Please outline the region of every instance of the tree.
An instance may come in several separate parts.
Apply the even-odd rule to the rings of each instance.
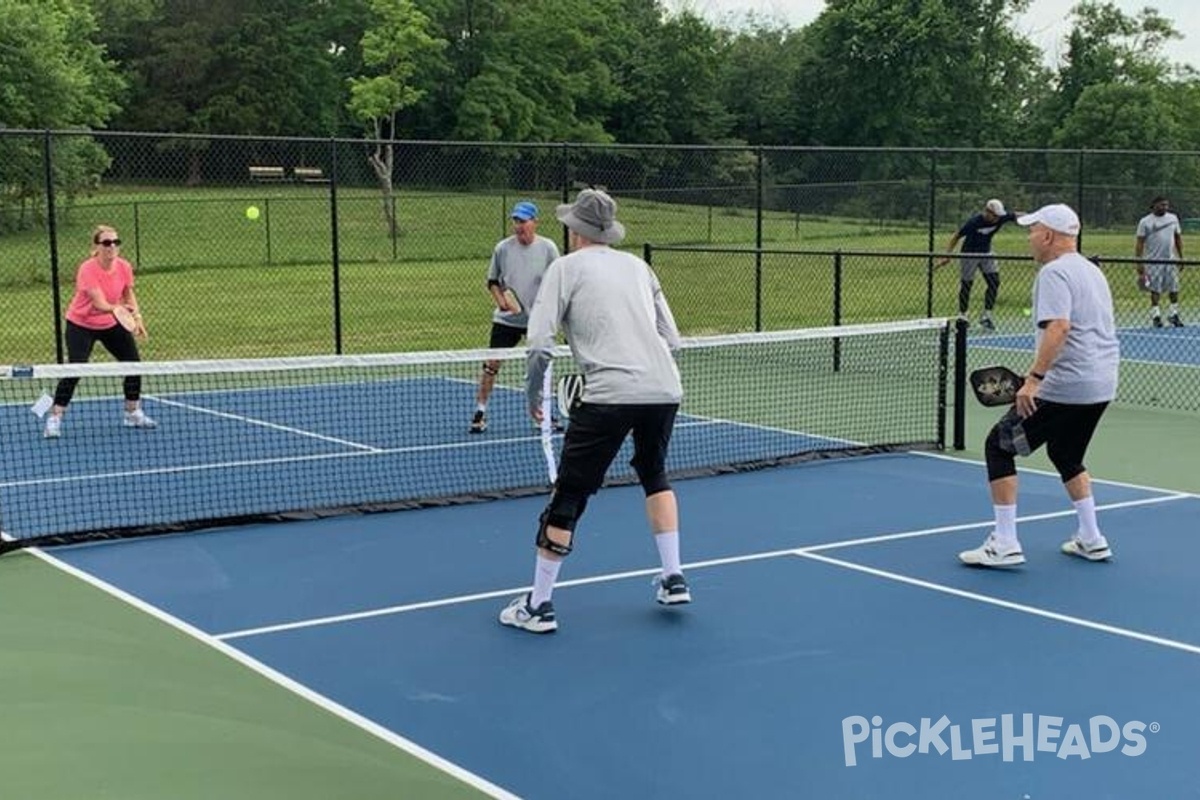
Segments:
[[[88,4],[80,0],[0,0],[0,128],[102,128],[117,109],[115,98],[122,85],[113,65],[106,57],[102,46],[95,41],[97,26]],[[0,231],[39,222],[45,212],[44,197],[45,181],[43,144],[41,138],[8,136],[0,138],[0,211],[16,208],[17,214],[0,213]],[[94,185],[109,164],[107,154],[89,135],[56,137],[53,155],[55,187],[69,197]]]
[[[445,47],[445,41],[431,36],[429,19],[409,0],[371,0],[370,6],[373,22],[364,33],[361,44],[363,66],[367,73],[350,80],[349,112],[364,125],[372,138],[368,160],[378,180],[383,197],[383,214],[393,234],[396,228],[393,179],[394,159],[394,141],[397,133],[397,116],[401,111],[417,102],[425,91],[412,83],[421,56]]]
[[[805,32],[810,48],[800,69],[795,103],[809,119],[811,143],[874,146],[983,146],[1001,142],[1021,118],[1022,98],[1036,76],[1037,50],[1014,33],[1011,26],[1013,14],[1025,8],[1028,0],[945,0],[938,2],[911,0],[830,0],[826,9]]]

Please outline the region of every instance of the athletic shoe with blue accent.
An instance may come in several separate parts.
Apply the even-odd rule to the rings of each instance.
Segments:
[[[500,623],[507,626],[518,628],[535,633],[550,633],[557,630],[557,622],[552,602],[548,600],[541,603],[537,608],[533,608],[530,604],[531,593],[528,593],[520,597],[513,599],[501,612],[499,616]]]
[[[673,574],[665,577],[659,577],[655,578],[656,594],[656,601],[660,604],[666,605],[685,604],[691,602],[690,590],[683,574]]]
[[[1064,554],[1077,556],[1089,561],[1103,561],[1111,559],[1113,555],[1112,551],[1106,539],[1102,536],[1094,542],[1086,543],[1078,533],[1073,537],[1062,544],[1061,550]]]
[[[1026,560],[1018,543],[1008,546],[1002,546],[993,531],[979,548],[959,552],[959,558],[962,563],[970,566],[993,567],[1006,567],[1024,564]]]

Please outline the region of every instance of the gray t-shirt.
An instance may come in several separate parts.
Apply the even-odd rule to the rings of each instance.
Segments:
[[[1038,389],[1038,397],[1050,401],[1074,404],[1087,404],[1112,401],[1115,397],[1118,383],[1119,347],[1115,326],[1112,295],[1107,281],[1098,267],[1078,253],[1068,253],[1042,266],[1034,282],[1032,307],[1037,326],[1037,340],[1039,345],[1044,334],[1041,324],[1053,320],[1067,320],[1070,326],[1066,341]]]
[[[683,396],[679,372],[671,352],[680,345],[678,329],[656,276],[646,262],[631,254],[595,244],[556,260],[547,270],[530,317],[528,344],[527,394],[531,407],[540,403],[543,379],[557,332],[561,329],[585,378],[584,402],[605,404],[639,404],[678,403]]]
[[[522,310],[517,314],[509,314],[496,308],[493,314],[493,322],[512,327],[527,328],[529,312],[536,298],[544,274],[549,265],[560,255],[555,242],[539,235],[528,245],[522,245],[514,235],[500,241],[494,248],[489,266],[487,278],[499,282],[502,289],[510,289],[516,294]]]
[[[1175,234],[1181,230],[1178,218],[1174,213],[1167,212],[1160,216],[1150,213],[1138,222],[1136,237],[1144,239],[1144,247],[1142,257],[1145,261],[1166,262],[1174,261],[1174,242]]]

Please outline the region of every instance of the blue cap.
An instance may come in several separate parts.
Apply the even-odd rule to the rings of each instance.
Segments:
[[[526,221],[537,218],[539,215],[538,207],[532,202],[528,201],[521,201],[514,204],[511,214],[511,218],[521,221]]]

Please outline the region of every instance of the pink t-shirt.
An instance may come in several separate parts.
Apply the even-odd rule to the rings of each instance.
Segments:
[[[82,327],[97,330],[109,328],[117,323],[110,311],[99,311],[93,307],[88,291],[93,288],[99,288],[104,298],[111,304],[119,304],[126,289],[134,285],[133,272],[130,263],[119,257],[115,257],[110,270],[103,269],[98,259],[94,257],[81,263],[76,274],[75,293],[65,314],[66,319]]]

